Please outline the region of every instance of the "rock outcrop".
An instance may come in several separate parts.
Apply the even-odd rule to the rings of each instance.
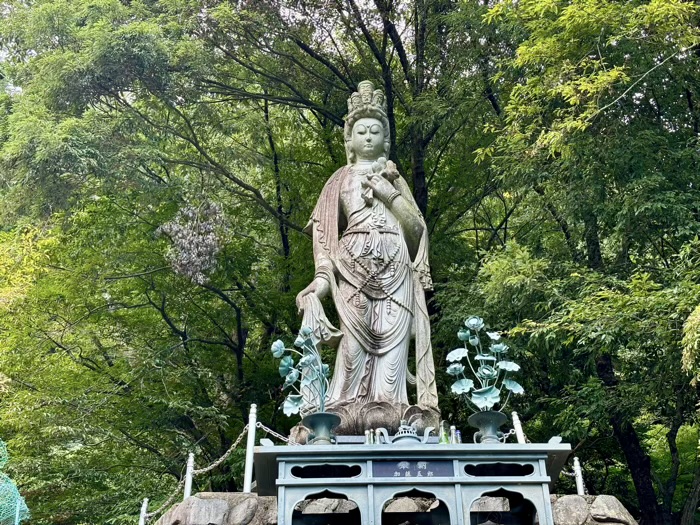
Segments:
[[[259,496],[255,494],[233,493],[205,493],[196,494],[172,508],[157,521],[156,525],[277,525],[277,502],[274,496]],[[593,496],[559,495],[551,498],[555,525],[637,525],[637,523],[616,497],[608,495]],[[351,501],[323,498],[301,503],[299,509],[306,514],[348,513],[358,507]],[[404,498],[398,498],[387,505],[387,512],[424,512],[432,510],[431,500]],[[473,510],[488,511],[507,511],[507,501],[503,498],[493,498],[485,497],[477,500],[477,507]]]
[[[637,521],[630,514],[616,497],[609,495],[590,496],[564,495],[564,496],[551,496],[554,524],[559,525],[637,525]]]
[[[195,494],[172,508],[158,520],[157,525],[277,525],[277,498],[273,496],[259,496],[255,494],[239,493],[217,493],[206,492]]]

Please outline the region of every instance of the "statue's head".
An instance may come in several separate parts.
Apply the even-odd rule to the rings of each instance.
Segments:
[[[348,101],[348,114],[345,121],[344,134],[345,144],[348,163],[352,164],[359,160],[375,160],[382,156],[389,159],[390,147],[390,141],[389,124],[386,113],[386,100],[381,90],[375,90],[371,81],[363,81],[358,84],[358,91],[352,94]]]

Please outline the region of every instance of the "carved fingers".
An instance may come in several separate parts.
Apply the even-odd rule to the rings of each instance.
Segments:
[[[393,184],[383,176],[371,174],[367,176],[366,180],[361,183],[364,188],[370,188],[375,196],[384,202],[388,202],[390,197],[397,191]]]
[[[303,298],[310,293],[315,293],[316,287],[316,280],[314,280],[305,288],[297,294],[296,299],[296,304],[299,314],[303,313],[304,308],[303,307]]]

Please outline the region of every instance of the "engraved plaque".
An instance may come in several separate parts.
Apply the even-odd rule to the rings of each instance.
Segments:
[[[373,477],[410,478],[454,477],[453,461],[373,461]]]

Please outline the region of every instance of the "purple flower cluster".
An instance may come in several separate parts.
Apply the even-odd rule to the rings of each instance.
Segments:
[[[223,212],[220,205],[209,200],[196,207],[188,204],[179,210],[173,220],[159,227],[157,232],[167,235],[170,239],[172,244],[166,255],[175,273],[187,278],[197,284],[205,284],[208,280],[207,273],[216,266],[216,259],[221,247],[221,233],[225,230]]]

